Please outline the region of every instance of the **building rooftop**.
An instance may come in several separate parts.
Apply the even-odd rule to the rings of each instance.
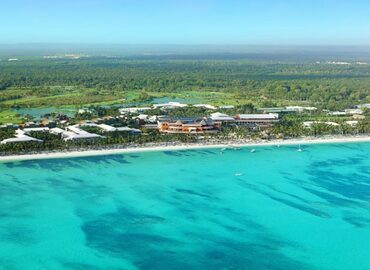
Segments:
[[[44,132],[49,131],[49,128],[47,127],[37,127],[35,128],[25,128],[22,130],[26,133],[33,132]]]
[[[119,127],[115,129],[118,131],[122,131],[136,133],[141,133],[141,130],[127,127]]]
[[[279,116],[278,114],[270,113],[268,114],[239,114],[237,115],[237,119],[243,120],[252,119],[269,119],[274,120],[279,118]]]
[[[116,128],[106,124],[100,124],[96,126],[102,129],[107,132],[113,132],[117,130]]]
[[[216,108],[215,106],[208,104],[196,104],[192,106],[195,106],[193,107],[203,108],[211,110],[215,110]]]
[[[53,134],[59,134],[57,135],[64,133],[62,132],[66,132],[62,129],[57,127],[55,128],[53,128],[48,131]]]
[[[236,107],[232,105],[222,105],[224,106],[219,106],[219,109],[232,109]]]
[[[34,138],[30,137],[26,135],[23,135],[15,138],[11,138],[3,140],[0,143],[3,144],[11,143],[24,142],[28,142],[32,141],[37,142],[42,142],[44,141]]]
[[[167,102],[169,103],[153,104],[154,109],[155,108],[180,108],[188,106],[189,105],[178,102]]]
[[[34,138],[33,138],[24,134],[26,133],[22,130],[18,129],[17,131],[16,129],[16,133],[14,138],[10,138],[2,140],[0,143],[1,144],[13,143],[24,142],[28,142],[32,141],[37,142],[42,142],[44,141]]]
[[[119,109],[120,113],[122,114],[129,113],[133,113],[144,112],[144,111],[152,109],[151,107],[130,107],[128,108],[123,108]]]
[[[210,118],[214,121],[234,121],[236,120],[232,117],[226,114],[225,114],[219,112],[215,112],[217,113],[212,113],[210,116]]]

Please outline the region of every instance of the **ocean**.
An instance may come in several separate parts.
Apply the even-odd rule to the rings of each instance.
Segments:
[[[370,143],[344,143],[340,144],[303,145],[301,153],[295,145],[255,147],[254,153],[250,148],[220,150],[212,149],[134,153],[114,155],[64,159],[56,159],[0,163],[0,269],[12,270],[17,269],[76,269],[112,269],[222,269],[335,270],[370,270]]]

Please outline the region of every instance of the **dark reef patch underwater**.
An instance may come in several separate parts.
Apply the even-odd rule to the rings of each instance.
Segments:
[[[340,270],[370,270],[370,143],[347,144],[304,145],[304,152],[297,152],[295,146],[260,147],[254,154],[247,149],[226,151],[221,155],[219,149],[155,152],[93,157],[0,163],[0,270],[37,269],[98,269],[209,269]]]

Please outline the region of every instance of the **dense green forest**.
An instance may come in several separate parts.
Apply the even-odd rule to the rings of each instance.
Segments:
[[[348,108],[358,104],[370,102],[370,65],[355,63],[339,65],[326,63],[306,62],[302,63],[240,60],[200,60],[152,59],[133,59],[100,57],[75,59],[45,59],[33,57],[16,61],[0,61],[0,108],[2,112],[21,107],[72,106],[82,106],[89,104],[117,104],[149,101],[153,97],[168,97],[191,98],[200,102],[211,102],[215,104],[241,104],[252,103],[256,106],[275,106],[297,104],[311,105],[331,110]]]

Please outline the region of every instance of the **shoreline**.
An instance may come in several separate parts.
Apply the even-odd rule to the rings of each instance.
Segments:
[[[263,141],[251,141],[241,142],[237,141],[233,142],[215,143],[196,143],[173,145],[165,145],[161,144],[149,146],[141,146],[137,147],[129,146],[120,148],[89,150],[73,150],[69,152],[47,152],[27,154],[0,156],[0,162],[10,162],[31,160],[50,159],[71,158],[95,156],[99,156],[121,154],[131,153],[171,151],[186,150],[209,149],[222,148],[230,146],[241,147],[255,147],[281,145],[297,145],[337,143],[353,143],[370,142],[370,135],[365,136],[333,136],[316,138],[312,137],[299,138],[283,140]]]

